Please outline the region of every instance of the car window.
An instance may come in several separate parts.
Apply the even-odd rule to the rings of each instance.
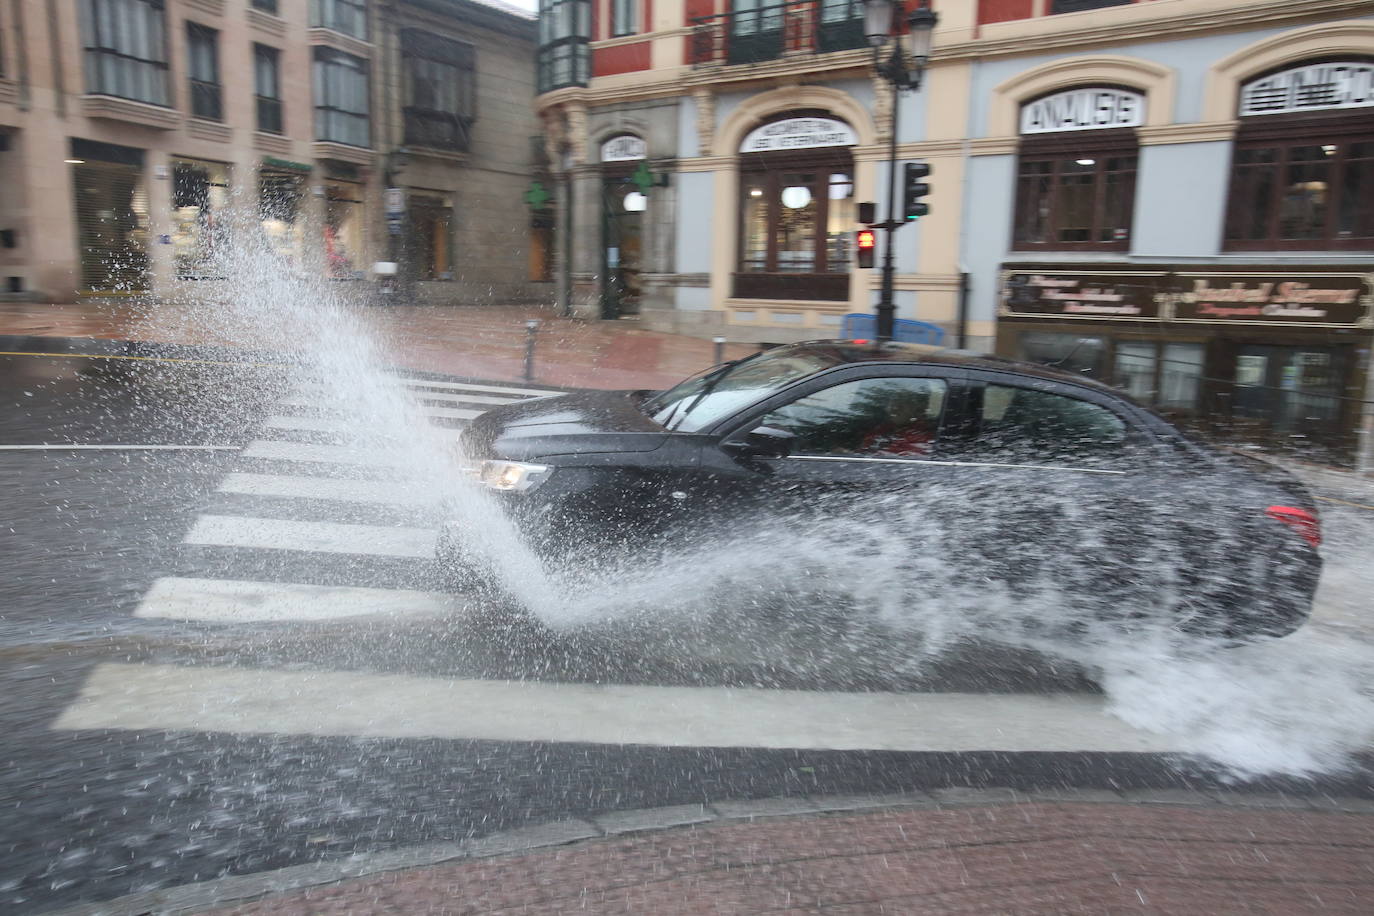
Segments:
[[[1031,389],[989,384],[982,389],[978,434],[973,451],[980,460],[1026,464],[1070,463],[1095,467],[1119,463],[1125,449],[1127,430],[1125,422],[1113,412],[1096,404],[1061,394]]]
[[[793,449],[793,455],[921,458],[931,453],[938,433],[946,399],[947,385],[942,379],[896,377],[868,379],[839,384],[803,397],[766,415],[760,424],[789,431],[798,437]]]

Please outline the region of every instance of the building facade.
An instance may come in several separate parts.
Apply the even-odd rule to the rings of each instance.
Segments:
[[[846,313],[873,311],[879,272],[856,269],[851,251],[857,201],[873,201],[886,213],[887,143],[895,128],[898,161],[929,165],[930,214],[897,233],[897,317],[933,323],[954,343],[1073,368],[1125,387],[1147,403],[1243,437],[1312,444],[1345,461],[1374,448],[1374,423],[1367,386],[1374,294],[1374,4],[1360,0],[991,0],[933,3],[940,18],[923,88],[900,96],[894,124],[889,85],[874,76],[862,33],[862,4],[825,0],[769,4],[733,0],[544,0],[539,107],[565,180],[569,301],[581,314],[610,316],[636,308],[649,326],[767,343],[837,334]]]
[[[69,0],[57,3],[15,0],[0,7],[0,295],[56,302],[84,296],[185,294],[214,280],[215,250],[227,241],[231,210],[257,221],[282,256],[340,282],[368,280],[375,262],[399,261],[406,294],[430,302],[516,301],[547,299],[551,284],[530,281],[531,223],[521,204],[534,163],[530,139],[540,129],[531,109],[535,26],[532,16],[493,0]]]

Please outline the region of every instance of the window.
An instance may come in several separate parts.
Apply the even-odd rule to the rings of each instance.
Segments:
[[[538,92],[542,93],[568,86],[585,86],[589,76],[590,0],[539,0]]]
[[[830,151],[807,157],[744,156],[741,178],[741,235],[736,295],[747,297],[816,299],[847,299],[851,263],[851,238],[855,217],[853,172],[848,150]],[[808,275],[800,283],[796,275]],[[816,275],[827,275],[825,280],[817,280]]]
[[[257,114],[257,130],[265,132],[279,134],[283,133],[283,114],[280,93],[279,66],[279,50],[262,45],[254,44],[254,72]]]
[[[470,129],[475,119],[475,51],[472,46],[418,30],[406,29],[401,35],[403,57],[406,62],[407,74],[405,118],[405,142],[410,145],[467,152],[470,146]]]
[[[1158,343],[1151,341],[1119,341],[1115,349],[1115,383],[1139,401],[1162,409],[1192,411],[1198,409],[1200,384],[1203,372],[1205,349],[1201,343]]]
[[[311,26],[325,28],[364,40],[367,38],[366,8],[366,0],[311,0]]]
[[[978,435],[972,454],[979,460],[1002,463],[1040,465],[1066,463],[1091,467],[1119,465],[1126,441],[1126,426],[1124,421],[1106,408],[1064,395],[1032,389],[989,384],[982,388]]]
[[[210,120],[222,120],[222,107],[218,60],[218,31],[187,21],[188,76],[190,83],[190,108],[193,116]]]
[[[1312,136],[1311,132],[1295,132],[1290,124],[1289,135],[1298,134],[1296,139],[1260,138],[1238,140],[1234,155],[1226,227],[1226,247],[1233,250],[1374,248],[1374,129],[1363,136]]]
[[[353,182],[329,181],[325,184],[326,214],[324,229],[324,243],[327,275],[332,279],[360,279],[362,275],[363,253],[363,216],[362,185]]]
[[[1051,0],[1049,11],[1052,14],[1069,13],[1131,4],[1138,0]]]
[[[199,278],[213,275],[215,258],[227,239],[228,169],[224,164],[191,160],[176,160],[173,164],[172,240],[177,276],[185,278]]]
[[[303,220],[297,220],[304,191],[305,178],[301,173],[263,169],[259,176],[259,198],[261,226],[272,249],[287,260],[298,261],[303,247]]]
[[[910,458],[928,457],[933,451],[946,399],[946,383],[939,379],[907,378],[875,378],[840,384],[799,399],[765,416],[759,424],[791,432],[797,437],[792,450],[793,455]]]
[[[164,9],[162,0],[81,0],[79,9],[85,45],[84,63],[87,92],[115,96],[164,106],[169,104]]]
[[[256,9],[275,15],[278,13],[278,0],[251,0],[251,6]]]
[[[1061,152],[1037,154],[1032,146],[1023,145],[1018,172],[1013,248],[1020,250],[1043,248],[1056,249],[1127,249],[1133,212],[1137,159],[1134,150]]]
[[[612,0],[612,29],[611,33],[613,37],[632,35],[639,32],[638,12],[639,0]]]
[[[330,48],[318,47],[314,49],[314,84],[316,123],[316,139],[363,147],[370,146],[368,82],[367,62],[362,59]]]
[[[1104,378],[1106,347],[1106,340],[1101,337],[1065,333],[1040,332],[1036,333],[1023,333],[1020,337],[1021,357],[1027,361],[1057,368],[1067,372],[1084,374],[1094,378]]]
[[[425,195],[410,195],[409,206],[410,239],[409,260],[414,278],[427,281],[452,280],[451,241],[452,207],[443,198]]]

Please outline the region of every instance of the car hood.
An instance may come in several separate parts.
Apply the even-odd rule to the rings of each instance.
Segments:
[[[484,413],[472,422],[461,437],[466,454],[472,459],[503,458],[522,460],[552,456],[653,450],[662,445],[669,434],[665,429],[640,411],[640,405],[649,392],[639,391],[594,391],[569,394],[506,405]]]

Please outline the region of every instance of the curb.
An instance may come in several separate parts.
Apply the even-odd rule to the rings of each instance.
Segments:
[[[258,874],[232,876],[178,887],[132,894],[102,902],[45,911],[46,916],[138,916],[184,914],[391,871],[415,869],[456,861],[525,853],[589,840],[610,839],[636,833],[702,825],[720,826],[769,819],[921,809],[936,810],[1026,803],[1132,805],[1374,815],[1374,799],[1320,796],[1308,798],[1280,794],[1180,789],[1055,789],[1024,791],[1004,787],[972,788],[958,787],[875,795],[787,797],[651,808],[546,822],[473,839],[353,855],[339,861],[304,864]]]

